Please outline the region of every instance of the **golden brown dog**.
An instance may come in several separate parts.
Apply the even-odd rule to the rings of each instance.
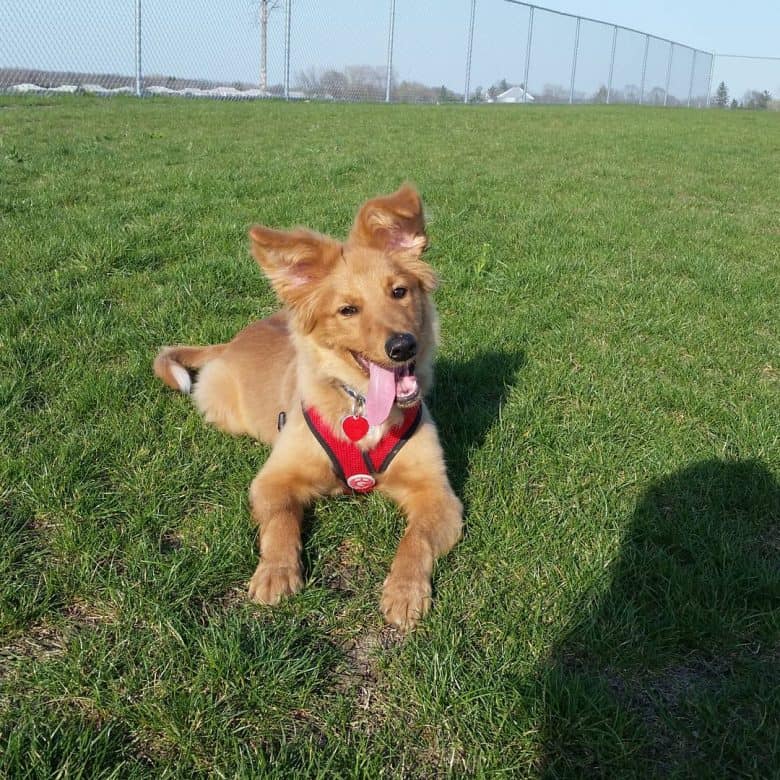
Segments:
[[[376,488],[398,502],[409,520],[383,588],[381,607],[387,621],[407,631],[430,609],[433,561],[454,546],[461,534],[462,506],[449,485],[436,428],[422,400],[432,381],[432,360],[438,325],[430,294],[436,282],[432,269],[421,259],[427,243],[420,196],[409,184],[392,194],[367,201],[361,208],[345,243],[301,228],[286,233],[258,226],[250,230],[252,251],[285,306],[281,311],[240,331],[229,343],[203,347],[183,346],[162,348],[154,363],[154,371],[170,388],[190,392],[191,370],[199,370],[191,394],[207,421],[232,434],[248,434],[273,446],[272,453],[250,487],[251,510],[260,530],[261,559],[248,587],[251,598],[270,605],[302,588],[301,530],[304,507],[318,496]]]

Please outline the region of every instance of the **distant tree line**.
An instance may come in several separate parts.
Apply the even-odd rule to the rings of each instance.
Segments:
[[[301,71],[297,74],[295,81],[295,89],[310,98],[346,101],[377,101],[385,99],[387,87],[387,72],[385,66],[357,65],[348,65],[343,70],[329,69],[319,72],[314,67]],[[415,102],[426,103],[463,102],[463,94],[452,91],[445,86],[429,86],[416,81],[404,80],[399,82],[395,73],[391,75],[390,95],[393,102]]]
[[[295,80],[296,97],[344,101],[383,101],[386,94],[386,70],[385,66],[351,65],[342,70],[328,69],[320,73],[313,68],[299,72]],[[0,68],[0,85],[7,87],[24,83],[32,83],[44,88],[67,84],[81,85],[94,84],[106,87],[134,86],[134,78],[126,75],[99,73],[59,72],[28,69]],[[390,94],[392,102],[426,103],[462,103],[464,95],[443,85],[433,86],[410,80],[400,80],[392,73]],[[768,90],[747,90],[740,101],[731,97],[727,85],[721,80],[711,99],[711,106],[723,109],[780,110],[780,100],[774,99]],[[609,93],[610,102],[634,104],[641,102],[646,105],[677,106],[688,102],[666,94],[661,86],[646,88],[643,96],[637,84],[627,84],[620,88],[613,88]],[[225,83],[157,74],[144,74],[144,87],[163,86],[173,90],[191,88],[212,89]],[[514,86],[524,88],[523,83],[514,84],[502,77],[488,87],[478,86],[470,93],[469,101],[473,103],[491,102]],[[569,103],[571,88],[558,84],[545,82],[540,91],[531,91],[535,103]],[[607,103],[608,88],[602,84],[591,94],[576,90],[572,96],[575,103]],[[264,91],[267,96],[284,96],[283,84],[269,84]],[[235,81],[231,86],[240,91],[251,89],[257,85]],[[696,95],[693,104],[701,107],[706,101],[706,95]]]
[[[712,102],[715,107],[723,109],[727,108],[736,109],[742,108],[752,110],[766,110],[770,108],[779,109],[778,101],[772,99],[772,96],[767,89],[762,91],[754,90],[747,90],[744,94],[741,102],[734,98],[729,101],[729,91],[727,86],[724,81],[721,81],[716,90]]]
[[[622,88],[614,87],[609,91],[606,84],[602,84],[592,93],[575,90],[572,96],[570,86],[552,83],[544,83],[540,91],[530,90],[535,102],[550,104],[559,104],[568,103],[571,98],[574,103],[583,103],[606,104],[608,95],[610,103],[637,104],[641,102],[646,105],[664,105],[665,92],[664,88],[657,86],[646,88],[643,95],[639,84],[626,84]],[[502,78],[484,92],[480,86],[475,90],[473,102],[494,101],[502,93],[515,86],[524,87],[524,83],[513,84]],[[667,95],[666,106],[678,106],[688,101],[681,101],[672,95]],[[702,105],[706,100],[706,95],[695,96],[695,104]]]

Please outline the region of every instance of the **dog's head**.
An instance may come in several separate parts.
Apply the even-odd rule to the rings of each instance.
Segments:
[[[436,314],[429,296],[436,284],[435,272],[421,258],[428,244],[420,198],[413,186],[405,185],[393,194],[368,200],[360,209],[347,239],[344,243],[308,230],[278,231],[258,226],[251,228],[252,252],[290,313],[294,336],[307,353],[312,354],[321,379],[350,386],[366,394],[367,401],[366,415],[373,424],[386,418],[392,405],[407,406],[415,404],[431,383],[431,358],[436,336]]]

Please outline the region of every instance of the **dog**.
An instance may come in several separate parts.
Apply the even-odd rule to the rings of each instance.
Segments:
[[[270,455],[250,486],[251,513],[259,528],[260,560],[249,584],[249,596],[258,603],[272,605],[302,589],[301,534],[304,508],[317,497],[376,489],[393,499],[407,515],[407,524],[382,590],[381,609],[386,621],[404,632],[414,627],[431,607],[431,575],[436,558],[450,551],[462,535],[462,505],[450,486],[436,427],[423,400],[433,381],[432,363],[439,323],[431,296],[438,280],[422,256],[428,244],[420,195],[407,183],[394,193],[366,201],[360,208],[346,240],[342,242],[307,229],[283,231],[257,226],[250,228],[251,250],[282,303],[282,310],[241,330],[230,342],[214,346],[164,346],[154,361],[154,373],[171,388],[190,394],[206,421],[231,434],[246,434],[273,446]]]

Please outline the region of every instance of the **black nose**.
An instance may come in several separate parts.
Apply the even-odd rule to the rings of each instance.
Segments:
[[[393,334],[386,342],[385,349],[388,356],[394,361],[402,362],[410,359],[415,356],[417,349],[417,345],[415,337],[409,333]]]

